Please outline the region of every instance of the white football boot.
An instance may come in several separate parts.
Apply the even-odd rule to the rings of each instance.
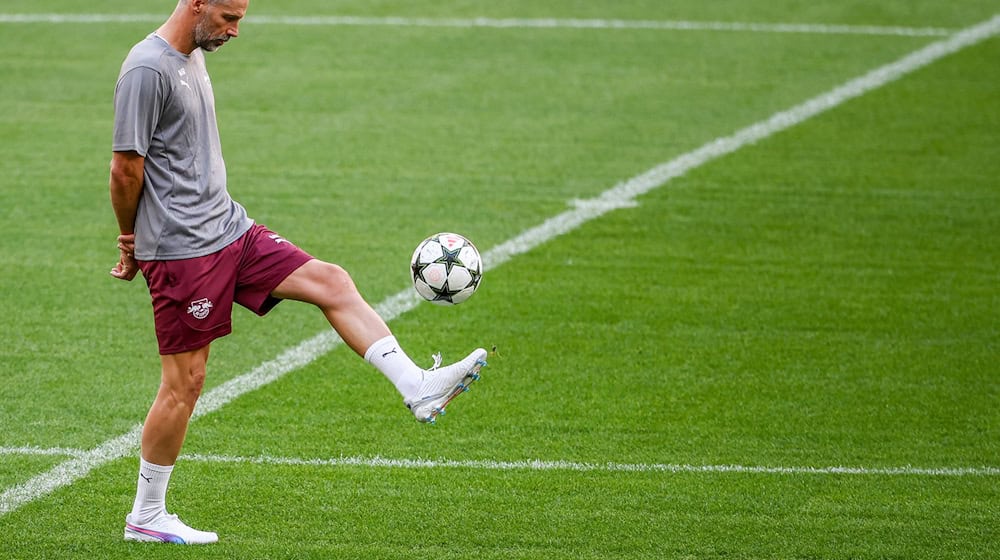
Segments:
[[[179,520],[177,515],[162,513],[148,523],[140,525],[131,523],[131,513],[126,518],[124,534],[125,541],[156,542],[179,544],[208,544],[218,542],[218,537],[216,533],[196,530],[188,526]]]
[[[434,423],[437,416],[445,413],[445,407],[459,394],[469,390],[469,385],[479,379],[479,370],[486,365],[487,350],[480,348],[470,353],[465,359],[450,365],[439,368],[441,359],[439,355],[435,355],[435,364],[431,369],[423,371],[423,379],[416,397],[403,403],[413,412],[418,421]]]

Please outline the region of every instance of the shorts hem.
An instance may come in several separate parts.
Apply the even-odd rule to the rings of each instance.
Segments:
[[[232,332],[231,322],[225,326],[209,332],[202,337],[196,340],[173,346],[167,347],[160,346],[159,352],[160,356],[178,354],[193,351],[205,347],[217,339],[227,336]]]
[[[266,292],[262,290],[250,297],[241,297],[236,299],[239,304],[260,316],[264,316],[284,300],[270,295],[281,283],[296,271],[316,258],[301,250],[293,258],[289,257],[286,261],[288,265],[284,267],[280,272],[273,275],[270,282],[263,284],[266,288]]]

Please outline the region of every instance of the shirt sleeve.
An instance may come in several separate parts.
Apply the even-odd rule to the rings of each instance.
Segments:
[[[141,66],[129,70],[121,76],[117,84],[114,97],[114,108],[115,112],[112,150],[117,152],[134,151],[145,158],[162,112],[164,93],[164,86],[159,72],[151,68]]]

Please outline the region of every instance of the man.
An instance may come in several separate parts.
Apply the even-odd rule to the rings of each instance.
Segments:
[[[112,276],[129,281],[141,270],[150,290],[161,362],[161,384],[143,427],[137,493],[131,513],[126,518],[124,539],[192,544],[217,542],[217,534],[193,529],[165,510],[166,488],[204,382],[211,341],[230,333],[233,301],[263,315],[284,298],[316,304],[346,344],[382,372],[393,383],[418,421],[433,421],[450,399],[475,379],[487,353],[480,347],[460,362],[438,369],[422,370],[404,353],[384,322],[362,298],[348,273],[338,266],[318,260],[253,220],[228,194],[210,81],[204,63],[204,52],[212,52],[237,35],[249,0],[180,0],[173,13],[160,28],[135,46],[124,61],[115,92],[115,119],[109,195],[119,226],[119,261],[111,271]]]

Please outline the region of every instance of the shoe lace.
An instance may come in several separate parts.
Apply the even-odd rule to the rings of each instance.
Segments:
[[[438,352],[434,354],[433,353],[432,358],[434,362],[432,366],[428,371],[433,371],[437,369],[441,365],[442,361],[442,353]]]

